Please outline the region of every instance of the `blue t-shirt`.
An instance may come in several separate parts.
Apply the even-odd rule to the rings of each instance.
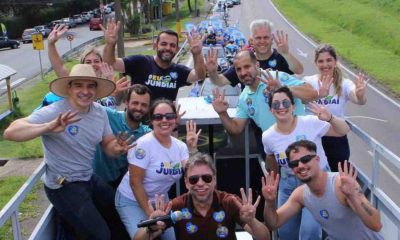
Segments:
[[[278,53],[276,49],[273,49],[273,53],[272,54],[268,59],[264,60],[258,60],[261,69],[265,69],[263,70],[269,69],[281,71],[289,74],[293,74],[293,72],[289,69],[289,65],[286,60],[282,55]],[[232,66],[226,70],[223,74],[231,83],[232,86],[236,86],[240,81],[236,73],[235,68],[232,64]]]
[[[190,85],[187,81],[191,69],[183,65],[179,64],[172,63],[168,68],[164,69],[158,66],[155,61],[153,56],[134,55],[136,56],[130,56],[123,59],[125,66],[125,73],[131,77],[131,84],[141,84],[145,85],[150,88],[152,95],[152,99],[163,97],[173,101],[175,100],[178,92],[178,89],[183,86]]]
[[[261,128],[263,132],[275,123],[275,118],[270,111],[268,104],[268,96],[264,96],[264,91],[268,85],[260,81],[260,82],[255,92],[253,92],[247,85],[243,90],[239,98],[237,109],[236,117],[242,119],[253,119],[257,126]],[[279,77],[280,81],[283,86],[300,86],[306,83],[284,72],[280,72]],[[295,109],[294,113],[299,116],[300,115],[305,115],[304,106],[299,98],[294,98],[295,104]],[[275,72],[270,71],[270,75],[275,76]]]
[[[127,155],[125,154],[117,158],[113,158],[108,156],[102,149],[101,144],[96,145],[96,151],[94,159],[93,164],[94,173],[99,176],[105,181],[110,183],[115,181],[126,173],[128,168]],[[129,126],[126,121],[124,111],[117,111],[113,109],[106,108],[108,118],[112,131],[115,136],[120,132],[128,132],[129,136],[133,135],[135,141],[142,136],[147,133],[152,130],[146,125],[140,124],[138,128],[133,130]]]

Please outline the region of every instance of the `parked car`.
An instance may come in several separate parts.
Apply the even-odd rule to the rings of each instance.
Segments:
[[[91,31],[94,30],[101,30],[100,24],[102,24],[102,18],[98,17],[95,17],[91,18],[91,19],[89,23],[89,28]]]
[[[64,24],[62,20],[55,20],[51,22],[50,27],[53,28],[57,25]]]
[[[61,19],[63,23],[67,25],[69,29],[76,27],[76,25],[75,21],[71,18],[64,18],[62,19]]]
[[[3,36],[0,36],[0,48],[10,48],[15,49],[19,47],[20,46],[20,42],[16,40],[9,39]]]
[[[40,33],[34,28],[28,28],[30,29],[25,29],[22,35],[22,41],[24,44],[27,43],[32,42],[32,34],[35,34]]]
[[[39,25],[34,27],[38,32],[42,33],[43,37],[47,37],[51,31],[52,29],[45,25]]]
[[[239,0],[232,0],[232,1],[234,5],[238,5],[242,2]]]

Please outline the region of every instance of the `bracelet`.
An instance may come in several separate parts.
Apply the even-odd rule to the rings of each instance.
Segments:
[[[331,122],[333,118],[333,114],[331,112],[331,116],[329,120],[327,120],[327,122]]]

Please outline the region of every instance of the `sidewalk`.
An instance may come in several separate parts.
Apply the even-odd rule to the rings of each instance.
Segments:
[[[12,176],[25,176],[29,177],[41,163],[43,160],[42,158],[39,158],[35,159],[12,159],[7,161],[7,162],[4,166],[0,166],[0,179],[5,177]]]

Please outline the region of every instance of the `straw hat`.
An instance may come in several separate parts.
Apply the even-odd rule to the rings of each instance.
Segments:
[[[95,99],[99,99],[110,95],[114,91],[116,86],[114,82],[110,80],[102,78],[97,77],[94,70],[92,66],[88,64],[77,64],[72,67],[69,77],[64,77],[58,78],[54,80],[50,83],[50,91],[61,97],[68,98],[69,95],[68,92],[70,82],[76,80],[91,80],[96,82],[97,86]]]

